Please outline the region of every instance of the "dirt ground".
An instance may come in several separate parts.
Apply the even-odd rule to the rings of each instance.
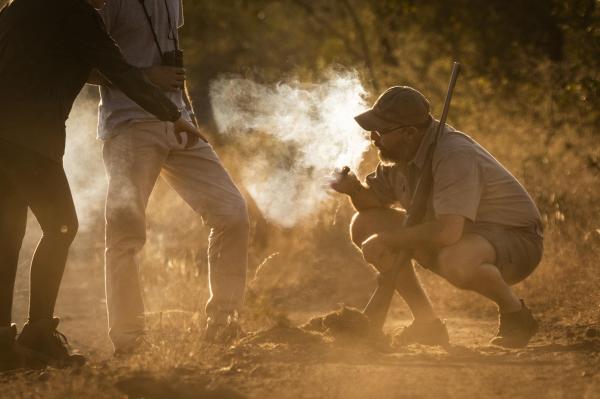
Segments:
[[[538,314],[542,322],[540,331],[528,348],[516,350],[498,349],[487,344],[496,327],[494,319],[448,318],[447,323],[451,338],[451,346],[447,348],[417,346],[395,347],[372,346],[363,341],[336,339],[331,335],[306,331],[297,327],[319,312],[289,313],[286,319],[261,328],[228,347],[203,344],[201,340],[202,318],[197,312],[173,311],[149,315],[150,339],[154,346],[152,353],[121,359],[112,358],[110,344],[106,335],[106,321],[100,276],[78,268],[67,272],[57,311],[63,316],[61,330],[69,336],[71,344],[91,359],[83,369],[18,372],[0,377],[1,398],[370,398],[531,398],[600,398],[600,324],[591,320],[566,320],[550,313]],[[388,321],[386,332],[392,336],[409,322],[396,317]],[[26,290],[18,290],[15,314],[23,315],[26,308]]]

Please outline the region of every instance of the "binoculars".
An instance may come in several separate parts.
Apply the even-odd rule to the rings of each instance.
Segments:
[[[184,58],[183,51],[177,49],[175,50],[169,51],[162,54],[162,65],[167,66],[182,68],[184,67]]]

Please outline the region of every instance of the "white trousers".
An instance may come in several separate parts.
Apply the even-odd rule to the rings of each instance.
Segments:
[[[156,121],[131,124],[119,130],[115,136],[104,142],[103,157],[108,180],[108,188],[106,202],[106,238],[105,265],[106,290],[109,326],[109,335],[116,349],[129,347],[144,331],[144,308],[136,256],[143,247],[146,237],[145,212],[149,197],[159,175],[197,212],[211,229],[208,250],[210,297],[206,306],[208,317],[241,309],[245,289],[249,222],[246,203],[216,154],[210,145],[183,134],[175,134],[171,123]]]

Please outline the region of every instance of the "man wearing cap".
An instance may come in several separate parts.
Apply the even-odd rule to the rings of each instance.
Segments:
[[[425,165],[426,155],[433,142],[439,122],[432,117],[428,100],[417,90],[404,86],[394,86],[383,93],[369,110],[355,117],[358,124],[371,133],[371,140],[379,151],[380,162],[375,171],[368,175],[364,184],[359,181],[354,173],[340,174],[330,186],[336,191],[348,195],[357,211],[350,226],[352,240],[361,250],[366,261],[382,272],[392,268],[397,251],[411,251],[416,261],[444,278],[458,288],[474,291],[495,302],[499,310],[499,326],[497,334],[490,343],[506,347],[524,347],[538,329],[531,312],[509,287],[530,275],[541,260],[543,249],[542,225],[538,209],[525,189],[509,171],[472,138],[446,125],[437,142],[432,161],[433,187],[427,214],[423,223],[410,227],[403,227],[404,211],[399,209],[407,206]],[[437,316],[412,266],[401,268],[395,288],[409,306],[414,318],[413,323],[401,333],[403,343],[446,344],[449,340],[445,324]]]

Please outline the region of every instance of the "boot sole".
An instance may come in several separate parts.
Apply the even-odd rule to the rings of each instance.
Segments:
[[[28,348],[16,343],[15,346],[15,352],[21,356],[22,356],[25,361],[25,365],[29,368],[38,369],[48,366],[59,368],[66,368],[71,366],[76,367],[80,367],[84,366],[86,362],[86,358],[80,355],[69,355],[68,358],[59,360],[55,358],[38,351]]]
[[[502,337],[496,337],[492,338],[488,343],[492,345],[509,349],[517,349],[526,347],[534,336],[536,335],[539,329],[539,323],[536,321],[532,327],[530,336],[525,340],[514,343],[508,343],[510,344],[502,343],[501,339],[500,342],[494,342],[494,338],[504,338]]]

